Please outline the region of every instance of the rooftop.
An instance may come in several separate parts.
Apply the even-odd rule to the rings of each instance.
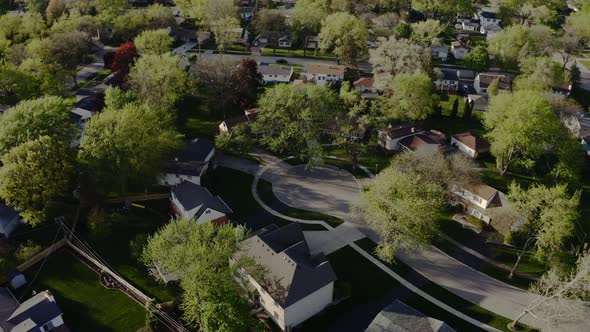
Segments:
[[[469,132],[465,132],[451,136],[458,141],[475,151],[486,151],[491,147],[488,141],[484,139],[474,135]]]
[[[374,78],[370,77],[361,77],[352,84],[356,87],[359,87],[372,88],[374,83]]]
[[[259,72],[263,75],[270,75],[287,76],[291,76],[293,72],[293,68],[288,66],[277,66],[265,64],[262,64],[258,66],[258,68]]]
[[[421,123],[406,123],[396,126],[391,126],[387,129],[383,130],[390,139],[394,139],[399,138],[418,133],[423,131]]]
[[[46,290],[36,294],[21,304],[12,314],[8,319],[8,323],[15,325],[12,331],[30,331],[35,327],[39,327],[59,316],[62,315],[62,312],[55,302],[52,294]]]
[[[338,65],[318,64],[308,64],[306,67],[305,71],[306,73],[315,74],[322,74],[339,76],[343,76],[345,71],[345,66]]]
[[[176,157],[177,161],[185,162],[190,161],[199,161],[204,162],[209,154],[214,150],[214,143],[208,139],[202,138],[195,138],[185,142],[186,148],[183,152]]]
[[[395,300],[378,314],[371,323],[365,332],[403,332],[416,331],[425,332],[429,331],[444,332],[452,332],[456,331],[442,321],[427,316],[398,300]]]
[[[186,211],[189,211],[200,206],[202,206],[195,215],[197,218],[208,208],[227,214],[233,212],[219,196],[213,196],[206,188],[188,181],[184,181],[172,189],[172,192]]]

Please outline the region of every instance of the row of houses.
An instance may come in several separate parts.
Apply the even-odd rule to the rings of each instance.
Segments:
[[[492,37],[494,35],[498,32],[502,30],[501,21],[494,12],[486,10],[480,9],[478,12],[472,15],[464,16],[458,16],[455,21],[456,23],[455,28],[457,29],[474,32],[478,32],[484,35],[488,38]]]

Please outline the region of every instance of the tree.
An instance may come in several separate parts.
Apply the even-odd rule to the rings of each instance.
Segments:
[[[584,10],[579,12],[573,13],[567,17],[566,21],[566,25],[565,29],[573,34],[583,41],[587,42],[590,41],[590,28],[587,23],[590,19],[590,10]]]
[[[135,60],[138,56],[137,50],[133,42],[127,42],[120,45],[115,52],[110,69],[115,73],[115,77],[117,81],[122,82],[126,80],[130,70],[131,65],[133,64]]]
[[[59,33],[51,36],[50,41],[49,48],[50,59],[44,59],[45,64],[53,61],[69,72],[74,81],[74,86],[77,87],[76,72],[77,74],[77,66],[82,62],[83,58],[89,51],[89,45],[87,37],[84,33],[77,31],[73,32]]]
[[[464,64],[470,69],[477,72],[482,72],[488,69],[489,56],[487,51],[487,47],[483,45],[478,45],[466,56],[464,60]]]
[[[412,40],[419,44],[426,45],[431,45],[435,39],[445,31],[446,27],[438,20],[432,19],[411,24],[412,36]]]
[[[107,109],[91,118],[87,125],[86,134],[80,145],[79,158],[95,173],[99,187],[107,192],[115,190],[124,193],[130,188],[141,186],[147,187],[153,183],[161,172],[165,161],[182,148],[181,136],[172,128],[170,115],[159,109],[151,109],[141,105],[131,103],[126,105],[121,109]]]
[[[560,125],[559,120],[546,99],[541,92],[523,90],[508,94],[500,94],[491,98],[489,109],[484,115],[484,126],[489,131],[487,135],[491,145],[491,153],[495,156],[498,169],[503,176],[511,165],[515,160],[524,167],[530,168],[539,157],[545,152],[547,147],[552,145],[555,138],[560,135]]]
[[[479,181],[479,175],[472,161],[463,156],[455,154],[447,158],[441,153],[402,153],[393,158],[390,166],[384,169],[378,174],[376,179],[366,190],[361,193],[361,200],[359,205],[355,207],[355,213],[381,235],[381,240],[376,252],[382,257],[388,260],[393,260],[395,252],[401,249],[410,249],[425,248],[438,233],[438,214],[446,205],[447,197],[453,185],[465,185]]]
[[[540,295],[524,309],[522,313],[514,319],[508,328],[515,329],[518,323],[525,315],[530,314],[536,317],[544,317],[551,327],[559,326],[561,322],[582,317],[587,314],[587,307],[588,295],[590,292],[590,253],[584,252],[578,259],[574,268],[565,273],[555,266],[530,288],[532,292]]]
[[[450,115],[454,117],[456,117],[458,113],[458,105],[459,107],[458,99],[455,99],[453,103]]]
[[[153,4],[142,10],[134,10],[124,11],[123,14],[117,15],[112,19],[112,23],[106,24],[104,25],[112,30],[112,34],[115,40],[126,41],[132,39],[144,30],[154,30],[168,28],[172,28],[176,26],[176,21],[170,7],[165,7],[160,4]]]
[[[40,12],[44,9],[46,4],[46,0],[24,0],[22,1],[28,5],[28,10],[32,12]]]
[[[155,109],[166,110],[170,111],[178,100],[185,95],[188,90],[189,79],[187,74],[179,65],[180,60],[178,56],[169,53],[161,55],[149,54],[144,55],[138,59],[131,69],[129,76],[129,84],[131,88],[140,101]]]
[[[238,68],[235,62],[228,58],[202,58],[196,64],[194,74],[200,84],[207,87],[210,92],[207,96],[209,100],[212,110],[222,113],[224,118],[229,114],[228,110],[236,107],[238,103],[236,93],[236,79]]]
[[[217,21],[224,18],[237,18],[238,14],[238,9],[235,1],[231,0],[178,0],[174,2],[180,8],[184,15],[194,18],[199,24],[210,27]]]
[[[566,32],[557,39],[558,46],[556,47],[559,54],[563,63],[562,70],[565,71],[569,63],[573,60],[575,60],[575,56],[579,53],[583,45],[580,38],[573,33]]]
[[[434,110],[434,104],[432,86],[432,81],[428,75],[424,73],[405,73],[397,75],[394,79],[391,90],[383,99],[382,113],[387,117],[393,119],[397,119],[405,121],[425,120]]]
[[[332,143],[341,147],[350,158],[353,170],[357,168],[362,153],[366,151],[367,144],[364,139],[363,135],[368,129],[370,118],[367,112],[369,106],[366,99],[362,99],[359,92],[351,88],[350,82],[344,82],[341,89],[340,98],[343,100],[346,112],[336,118],[336,125],[337,131],[333,136]]]
[[[323,0],[301,0],[296,2],[291,14],[289,18],[291,27],[294,34],[299,40],[303,42],[304,47],[304,56],[306,56],[307,48],[307,42],[310,36],[317,35],[321,29],[322,19],[327,16],[325,4]]]
[[[38,99],[22,101],[14,107],[7,109],[0,118],[0,157],[13,148],[28,141],[35,140],[42,136],[50,136],[63,139],[67,141],[72,138],[75,133],[73,125],[68,114],[68,110],[71,106],[63,99],[59,97],[43,97]]]
[[[47,7],[45,10],[47,19],[49,22],[53,22],[63,14],[65,10],[65,6],[63,2],[60,0],[49,0]]]
[[[262,135],[261,142],[274,152],[292,154],[311,165],[316,165],[322,162],[323,150],[319,142],[322,127],[328,121],[332,121],[339,112],[340,106],[340,101],[337,95],[327,87],[314,85],[293,86],[281,84],[267,90],[260,99],[258,107],[259,114],[256,121],[253,125],[254,132]]]
[[[401,22],[394,30],[394,35],[396,39],[407,39],[411,37],[412,33],[412,29],[410,25],[404,22]]]
[[[240,156],[246,155],[251,149],[254,146],[255,142],[254,138],[252,134],[250,125],[247,123],[242,123],[232,128],[231,132],[227,133],[221,133],[216,136],[215,141],[215,145],[218,150],[226,152]]]
[[[502,66],[508,68],[516,68],[521,60],[526,58],[533,57],[551,56],[555,49],[556,43],[552,30],[549,27],[541,25],[537,25],[531,27],[511,26],[497,33],[489,42],[489,50],[495,57],[494,59]]]
[[[339,12],[330,15],[323,20],[322,24],[322,28],[319,36],[321,40],[321,47],[324,49],[333,49],[335,54],[339,57],[341,62],[349,66],[356,64],[357,59],[365,55],[367,51],[368,30],[364,22],[360,19],[350,14]]]
[[[262,75],[259,73],[256,61],[250,58],[241,58],[236,73],[236,90],[239,104],[241,109],[246,109],[254,106],[257,100],[257,95],[258,89],[262,80]]]
[[[281,36],[281,34],[284,30],[286,25],[286,20],[284,15],[282,11],[278,9],[262,9],[257,13],[255,18],[254,25],[257,31],[267,34],[271,38],[270,43],[273,47],[273,54],[276,54],[276,49],[278,46],[278,41]]]
[[[527,90],[550,91],[552,87],[557,87],[562,85],[565,79],[562,67],[558,62],[548,57],[538,57],[536,58],[528,58],[521,61],[520,66],[522,74],[517,77],[514,82],[514,90],[519,90],[523,89]]]
[[[490,84],[488,87],[487,91],[489,96],[493,97],[498,95],[499,91],[499,78],[495,78]]]
[[[466,98],[465,100],[464,109],[463,118],[467,119],[471,118],[474,104],[471,102]]]
[[[445,1],[427,0],[414,0],[412,3],[412,7],[426,15],[429,18],[434,18],[441,17],[450,21],[458,14],[469,14],[475,11],[474,9],[472,1],[464,0],[449,0]]]
[[[148,239],[141,259],[145,265],[151,267],[156,263],[161,270],[177,274],[183,294],[180,306],[183,312],[183,319],[192,327],[198,327],[205,332],[222,331],[226,332],[247,330],[255,324],[249,313],[250,309],[244,291],[236,282],[237,272],[240,267],[246,267],[239,258],[234,265],[230,266],[229,260],[239,249],[239,243],[246,238],[246,230],[242,227],[234,228],[231,224],[218,226],[211,223],[199,224],[192,220],[182,218],[173,220]]]
[[[384,41],[375,49],[369,50],[370,57],[369,60],[373,67],[373,72],[377,78],[375,82],[377,88],[384,89],[388,87],[395,76],[402,73],[407,73],[422,72],[429,73],[432,71],[431,54],[431,50],[405,39],[396,39],[391,36],[388,40]]]
[[[221,53],[223,53],[228,45],[232,43],[235,39],[235,33],[231,30],[239,25],[239,20],[234,17],[225,17],[217,20],[211,23],[211,30],[215,36],[216,43],[218,48]]]
[[[6,98],[13,97],[18,101],[26,99],[31,99],[39,96],[40,94],[39,87],[40,89],[40,83],[34,75],[9,64],[0,65],[0,96]]]
[[[168,30],[164,29],[160,29],[156,30],[148,30],[144,31],[135,38],[134,41],[135,46],[141,54],[153,54],[160,55],[169,52],[171,47],[173,43],[173,40],[170,36]]]
[[[525,243],[518,253],[516,261],[509,275],[509,279],[512,278],[524,254],[531,248],[536,259],[546,259],[553,256],[562,250],[566,239],[572,235],[578,215],[577,209],[580,201],[580,191],[570,196],[565,185],[558,185],[554,187],[547,187],[540,185],[534,185],[527,189],[523,189],[520,185],[513,183],[509,186],[509,194],[510,200],[516,210],[524,219],[524,223],[519,231],[524,237]]]
[[[69,146],[68,141],[47,136],[41,136],[35,139],[25,142],[13,148],[1,158],[3,165],[0,169],[0,196],[11,206],[18,210],[25,221],[33,226],[37,225],[45,220],[48,211],[55,199],[68,191],[70,183],[74,170],[73,151]]]
[[[581,73],[579,68],[577,64],[577,62],[574,62],[570,68],[570,69],[569,73],[573,89],[577,88],[580,78]]]

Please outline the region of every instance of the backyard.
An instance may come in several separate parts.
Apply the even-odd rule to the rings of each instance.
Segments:
[[[144,326],[146,314],[144,308],[120,291],[106,289],[99,283],[97,274],[81,262],[66,249],[62,249],[49,257],[40,270],[40,262],[25,271],[25,277],[34,281],[24,298],[29,298],[32,290],[41,291],[46,289],[51,291],[55,297],[58,305],[64,313],[63,317],[66,324],[72,331],[81,331],[96,332],[103,331],[122,332],[135,331]],[[38,271],[38,275],[34,278]]]

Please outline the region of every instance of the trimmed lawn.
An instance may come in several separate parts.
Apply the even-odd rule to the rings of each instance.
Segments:
[[[276,53],[272,47],[265,47],[262,51],[262,56],[281,56],[300,57],[304,58],[304,50],[300,49],[294,49],[276,48]],[[306,58],[311,58],[334,59],[337,57],[333,53],[329,52],[325,52],[320,49],[314,57],[314,50],[308,50]]]
[[[385,150],[376,144],[372,144],[367,147],[367,150],[363,153],[359,159],[359,163],[364,166],[368,168],[372,173],[376,174],[385,167],[389,166],[393,153]],[[338,147],[327,147],[327,153],[334,156],[348,160],[350,160],[350,158],[346,152],[342,149]],[[356,176],[354,172],[352,174]],[[358,171],[362,172],[361,170]]]
[[[209,108],[206,100],[195,96],[189,96],[180,101],[177,106],[178,113],[177,120],[177,126],[182,134],[184,134],[186,138],[194,138],[201,137],[213,139],[218,131],[218,126],[223,120],[220,116],[216,114],[211,110]]]
[[[577,62],[584,66],[585,68],[586,66],[586,69],[590,70],[590,60],[586,60],[578,59]]]
[[[503,331],[508,331],[507,325],[511,320],[480,307],[447,290],[447,289],[432,282],[418,273],[409,266],[397,259],[394,265],[382,260],[382,262],[404,278],[422,290],[438,299],[457,310],[479,321]],[[427,301],[423,300],[420,302],[412,303],[412,298],[406,303],[428,315],[445,321],[460,331],[470,331],[473,329],[466,329],[466,327],[454,326],[451,319],[456,317],[437,308],[434,313],[428,311],[432,305],[428,302],[425,308],[420,307]],[[370,239],[366,238],[356,241],[355,243],[376,258],[381,259],[373,253],[377,245]],[[447,314],[450,317],[441,317],[433,314]],[[422,299],[418,295],[414,295],[415,298]],[[464,324],[471,325],[461,320]]]
[[[120,212],[120,216],[111,225],[107,234],[99,237],[83,236],[77,235],[88,243],[119,273],[128,281],[147,295],[156,298],[160,303],[172,300],[179,294],[179,290],[171,285],[165,285],[156,281],[149,273],[147,268],[137,260],[141,252],[134,252],[130,243],[140,237],[146,238],[154,233],[168,222],[169,199],[160,199],[151,201],[137,202],[146,209],[132,207],[127,211]],[[143,241],[139,245],[143,247]]]
[[[232,217],[232,221],[246,226],[253,231],[255,231],[270,224],[275,224],[280,227],[290,224],[291,222],[272,215],[264,210],[256,201],[250,192],[254,177],[248,174],[235,170],[223,167],[217,167],[216,169],[209,172],[203,183],[211,192],[221,197],[230,207],[234,212]],[[323,226],[319,225],[301,224],[303,230],[307,231],[320,230],[326,230]]]
[[[64,313],[63,317],[66,324],[72,331],[87,331],[91,332],[114,331],[126,332],[135,331],[144,326],[146,314],[144,308],[120,291],[106,289],[99,283],[97,274],[81,262],[68,251],[62,250],[55,253],[48,258],[43,268],[35,280],[31,289],[39,291],[47,289],[53,293],[57,303]],[[24,272],[28,280],[32,280],[39,267],[40,262]]]
[[[328,309],[323,313],[310,319],[294,331],[320,331],[324,332],[349,331],[364,331],[379,312],[385,307],[396,299],[401,301],[429,316],[445,321],[458,331],[481,331],[478,328],[444,311],[410,291],[349,246],[347,246],[327,256],[338,278],[338,283],[350,288],[350,298]]]

